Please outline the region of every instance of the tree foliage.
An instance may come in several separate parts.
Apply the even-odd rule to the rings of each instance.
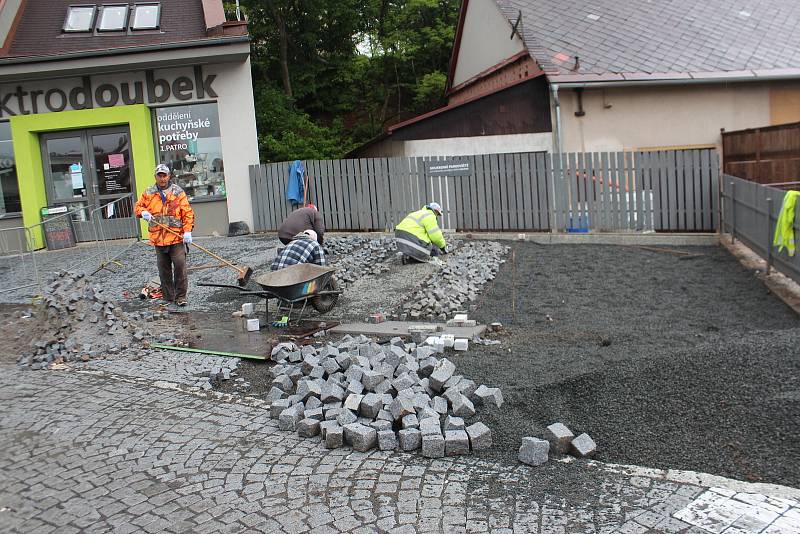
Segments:
[[[264,162],[302,158],[336,158],[382,132],[388,126],[444,104],[444,89],[460,0],[241,0],[240,4],[248,20],[252,42],[251,57],[260,149]]]

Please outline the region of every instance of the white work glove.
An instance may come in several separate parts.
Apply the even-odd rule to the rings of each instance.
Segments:
[[[146,211],[142,211],[141,216],[143,219],[149,222],[152,218],[152,214],[148,211],[144,210]]]
[[[193,241],[191,232],[185,232],[183,235],[183,242],[187,244],[191,244]]]

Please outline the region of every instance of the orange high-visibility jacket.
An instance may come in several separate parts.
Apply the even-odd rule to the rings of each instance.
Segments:
[[[154,220],[172,229],[180,235],[176,235],[150,222],[149,227],[149,241],[156,246],[166,246],[182,242],[182,237],[185,232],[192,232],[194,225],[194,213],[182,188],[172,182],[163,192],[166,198],[166,203],[162,202],[161,196],[155,184],[145,190],[135,205],[135,215],[140,218],[143,211],[149,211],[152,215]]]

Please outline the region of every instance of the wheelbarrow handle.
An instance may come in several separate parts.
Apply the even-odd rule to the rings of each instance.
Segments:
[[[241,294],[246,295],[255,295],[263,297],[273,297],[273,294],[267,291],[256,291],[248,290],[244,288],[237,285],[203,282],[199,282],[195,285],[205,287],[211,287],[230,288],[237,289]]]

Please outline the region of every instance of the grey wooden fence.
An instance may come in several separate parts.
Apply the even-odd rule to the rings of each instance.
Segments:
[[[327,228],[338,230],[391,230],[408,213],[435,199],[444,207],[442,226],[449,229],[479,231],[684,231],[713,231],[717,228],[718,194],[718,157],[714,150],[688,150],[682,151],[548,154],[544,153],[519,153],[448,157],[386,158],[304,161],[308,182],[307,200],[317,205],[323,214]],[[250,177],[255,231],[274,231],[294,207],[286,199],[289,162],[250,166]]]
[[[767,262],[768,270],[773,266],[800,284],[800,255],[790,256],[785,250],[781,254],[772,245],[776,225],[786,191],[729,175],[723,175],[722,203],[723,202],[721,231],[730,233],[732,240],[739,239]],[[800,218],[796,213],[794,223],[795,240],[800,242]]]

